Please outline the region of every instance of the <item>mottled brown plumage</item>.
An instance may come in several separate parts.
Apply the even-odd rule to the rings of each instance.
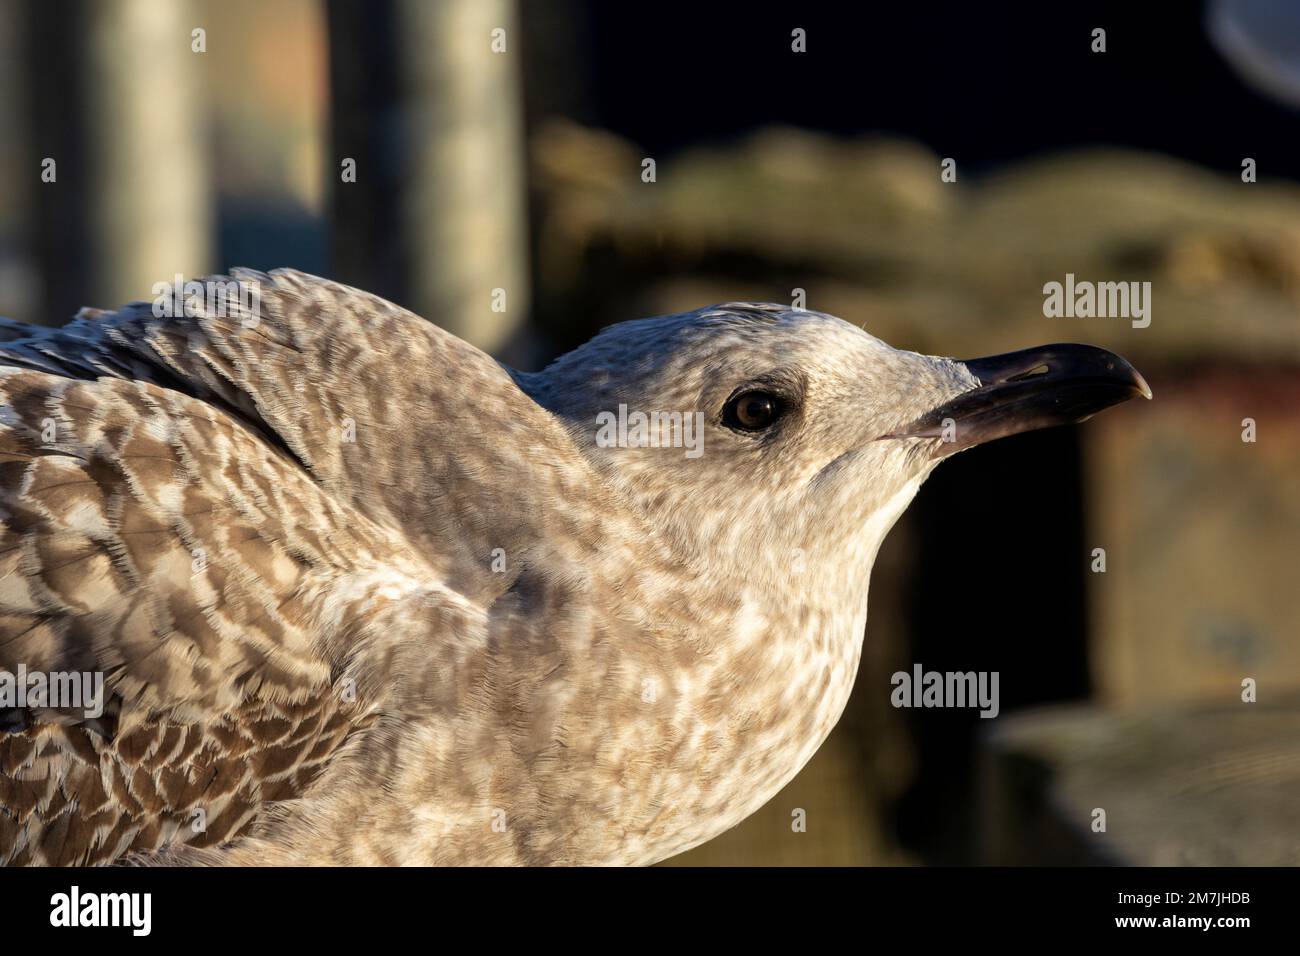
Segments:
[[[234,274],[260,291],[260,313],[251,316],[232,297],[186,318],[156,318],[147,304],[83,316],[61,331],[8,326],[0,350],[0,670],[102,671],[110,703],[100,719],[53,707],[0,714],[0,858],[2,863],[648,863],[696,845],[757,809],[807,761],[838,718],[853,682],[866,614],[867,574],[881,539],[937,459],[938,439],[898,431],[929,410],[980,385],[961,363],[898,352],[838,319],[771,306],[733,306],[618,326],[538,375],[514,373],[439,328],[373,296],[296,272]],[[620,403],[706,414],[705,453],[695,461],[672,449],[597,447],[593,416]],[[789,391],[791,409],[780,428],[756,437],[729,429],[718,412],[738,385],[757,380]]]

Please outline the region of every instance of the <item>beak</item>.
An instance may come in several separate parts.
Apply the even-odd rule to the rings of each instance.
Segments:
[[[1151,400],[1152,392],[1145,380],[1125,359],[1105,349],[1081,344],[1056,344],[962,362],[981,384],[928,412],[904,427],[880,438],[941,438],[932,457],[942,458],[969,447],[1002,437],[1041,428],[1080,422],[1099,411],[1138,396]]]

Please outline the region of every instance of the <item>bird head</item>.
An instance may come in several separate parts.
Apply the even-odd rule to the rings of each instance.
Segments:
[[[1132,365],[1109,351],[1085,345],[1053,345],[966,362],[895,349],[848,322],[826,314],[774,305],[728,304],[688,313],[616,324],[539,373],[521,377],[524,390],[563,421],[602,475],[686,551],[703,557],[702,566],[728,574],[738,571],[753,583],[785,584],[802,572],[821,579],[842,571],[861,579],[890,527],[935,465],[960,450],[1018,432],[1083,420],[1099,410],[1151,391]]]

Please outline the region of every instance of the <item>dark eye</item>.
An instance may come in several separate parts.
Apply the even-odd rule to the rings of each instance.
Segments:
[[[779,418],[783,411],[781,400],[774,394],[758,390],[741,392],[730,400],[724,410],[724,422],[731,427],[746,431],[758,431],[769,427]]]

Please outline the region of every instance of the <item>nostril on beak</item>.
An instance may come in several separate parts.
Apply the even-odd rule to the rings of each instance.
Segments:
[[[1050,373],[1051,369],[1049,365],[1044,362],[1034,367],[1009,377],[1004,381],[1011,382],[1017,382],[1027,380],[1044,376]]]
[[[1087,379],[1132,388],[1136,394],[1149,399],[1152,391],[1140,374],[1120,356],[1099,347],[1066,343],[1059,343],[988,357],[961,361],[986,389],[1010,385],[1032,388],[1046,388],[1058,384],[1079,383]]]

